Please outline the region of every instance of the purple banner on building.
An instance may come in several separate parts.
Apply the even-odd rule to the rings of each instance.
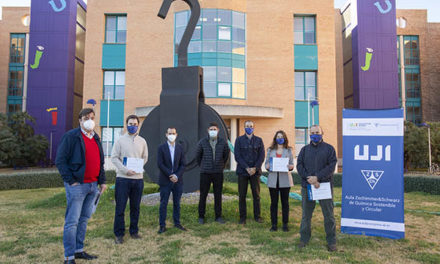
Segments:
[[[354,107],[361,109],[378,109],[399,108],[399,100],[398,69],[396,37],[396,5],[395,0],[355,0],[351,2],[353,6],[352,12],[356,12],[356,24],[352,32],[353,64],[353,85]]]
[[[29,67],[27,101],[27,112],[36,119],[35,133],[45,135],[51,143],[51,147],[48,153],[51,159],[55,159],[57,146],[64,132],[72,128],[73,120],[77,113],[73,113],[76,39],[77,10],[79,3],[85,10],[85,4],[80,0],[53,0],[47,1],[31,0],[31,15],[29,49]]]

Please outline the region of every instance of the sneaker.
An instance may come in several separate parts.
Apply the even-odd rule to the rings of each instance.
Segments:
[[[118,236],[116,237],[115,238],[115,244],[123,244],[123,236]]]
[[[142,238],[137,232],[136,234],[132,234],[129,236],[133,239],[141,239]]]
[[[99,257],[97,256],[91,255],[87,253],[84,250],[83,252],[79,252],[74,254],[76,260],[77,259],[84,259],[89,260],[96,259]]]
[[[187,229],[185,228],[180,224],[176,225],[175,226],[175,227],[183,231],[187,231]]]
[[[215,221],[221,224],[225,224],[225,220],[221,217],[218,217]]]
[[[336,244],[330,244],[332,245],[328,245],[327,248],[329,252],[336,252],[337,250]]]

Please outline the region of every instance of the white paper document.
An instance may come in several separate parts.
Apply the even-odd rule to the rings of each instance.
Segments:
[[[330,182],[323,182],[325,183],[320,183],[320,187],[318,189],[313,185],[308,184],[307,187],[309,200],[318,200],[331,199],[332,197],[331,187]]]
[[[136,172],[137,173],[143,173],[144,171],[143,167],[144,165],[144,160],[140,158],[131,158],[127,157],[129,158],[124,158],[124,165],[130,170],[132,170]]]
[[[272,157],[271,160],[271,171],[276,172],[288,172],[289,170],[288,171],[289,158],[282,158]]]

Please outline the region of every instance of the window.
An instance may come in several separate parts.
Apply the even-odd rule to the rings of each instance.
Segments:
[[[412,101],[407,101],[406,104],[406,117],[407,121],[410,121],[416,124],[420,124],[422,121],[422,114],[421,109],[420,100],[416,100]]]
[[[298,156],[300,152],[301,148],[308,144],[309,140],[308,139],[308,135],[307,128],[295,128],[295,150],[296,156]]]
[[[110,156],[112,151],[113,144],[118,140],[120,136],[122,136],[123,131],[123,127],[112,127],[106,128],[108,127],[102,127],[101,132],[102,130],[102,145],[105,157],[106,156]]]
[[[11,37],[10,44],[10,63],[13,64],[24,64],[25,58],[25,49],[26,35],[24,34],[11,34],[10,39]]]
[[[246,95],[246,71],[245,67],[246,45],[246,27],[245,14],[229,10],[219,9],[202,9],[200,18],[191,39],[188,48],[188,66],[198,65],[204,67],[204,79],[203,88],[205,97],[212,97],[210,98],[223,97],[245,99]],[[177,57],[178,47],[185,31],[190,15],[189,11],[175,12],[174,51],[175,64],[177,67]]]
[[[22,104],[8,104],[8,115],[18,112],[21,112],[22,110]]]
[[[124,99],[125,87],[125,71],[104,71],[104,80],[103,99],[107,99],[110,97],[111,100],[120,100]]]
[[[106,31],[105,42],[108,43],[126,43],[127,23],[127,19],[126,15],[106,15]]]
[[[419,45],[418,36],[404,36],[403,40],[404,44],[404,62],[406,66],[413,65],[415,66],[419,66],[420,62],[419,61]]]
[[[23,84],[24,75],[23,71],[23,67],[16,67],[10,66],[9,71],[8,92],[8,96],[22,96]]]
[[[316,44],[315,23],[315,16],[295,16],[294,19],[294,43],[297,44]]]
[[[316,77],[316,72],[302,72],[296,71],[295,74],[295,100],[316,100],[317,96]]]

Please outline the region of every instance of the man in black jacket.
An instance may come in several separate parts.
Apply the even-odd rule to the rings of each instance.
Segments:
[[[226,223],[222,218],[222,198],[223,178],[224,180],[223,171],[226,163],[229,157],[229,150],[228,143],[223,139],[218,136],[219,129],[217,123],[213,122],[209,124],[208,132],[209,136],[204,138],[199,141],[196,155],[196,159],[200,168],[200,188],[199,213],[199,223],[204,225],[205,219],[206,199],[212,182],[214,191],[215,213],[215,221],[222,224]]]
[[[308,183],[318,188],[322,182],[329,182],[333,187],[333,175],[337,161],[336,153],[334,147],[322,141],[323,132],[321,126],[313,125],[310,130],[311,143],[302,148],[298,157],[297,164],[297,170],[302,179],[302,217],[300,231],[300,239],[299,248],[304,248],[309,241],[311,236],[311,219],[316,203],[317,202],[308,200],[307,187]],[[336,241],[335,222],[333,210],[334,206],[332,197],[331,199],[319,200],[320,205],[324,216],[324,224],[329,251],[336,251]]]
[[[253,197],[253,204],[254,218],[256,222],[261,223],[262,221],[260,214],[260,185],[261,167],[265,157],[265,151],[263,142],[261,138],[254,135],[254,122],[249,120],[244,122],[245,134],[236,139],[234,149],[234,154],[237,165],[236,174],[237,172],[238,178],[239,204],[240,224],[245,224],[247,215],[246,208],[246,197],[249,183],[250,183]]]

